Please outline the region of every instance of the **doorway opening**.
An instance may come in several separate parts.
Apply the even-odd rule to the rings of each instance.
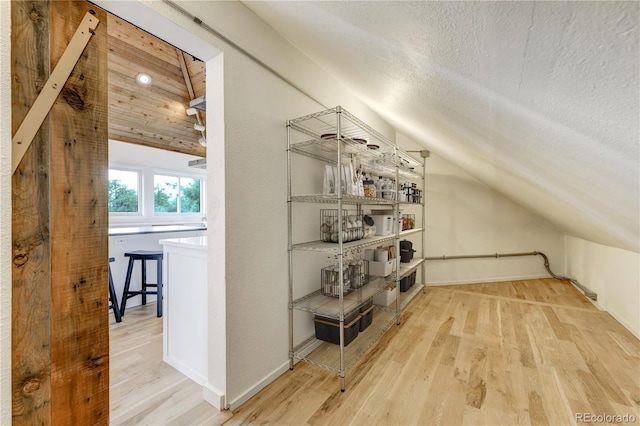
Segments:
[[[158,240],[190,236],[209,237],[209,249],[224,250],[224,215],[218,214],[224,199],[224,169],[206,170],[206,159],[212,157],[224,167],[223,133],[220,128],[222,121],[222,57],[219,51],[138,2],[94,2],[109,13],[109,55],[117,56],[117,61],[109,60],[110,167],[140,172],[141,197],[138,210],[132,214],[115,214],[110,226],[148,225],[151,220],[155,231],[163,226],[186,226],[207,227],[185,234],[165,233],[160,236],[151,234],[136,236],[110,236],[110,257],[117,253],[121,264],[111,266],[120,299],[127,263],[121,253],[133,242],[160,248]],[[207,407],[224,408],[225,360],[214,358],[227,351],[218,349],[215,356],[207,354],[207,364],[216,366],[216,371],[208,375],[205,383],[197,384],[163,363],[163,335],[166,331],[166,310],[163,318],[156,318],[154,304],[140,305],[129,299],[121,327],[111,315],[111,360],[112,364],[111,407],[113,421],[152,422],[159,413],[149,413],[147,407],[178,398],[188,412],[207,413]],[[209,311],[224,312],[224,283],[220,284],[216,275],[209,274],[208,294],[204,295]],[[223,323],[208,327],[209,340],[225,346]],[[139,376],[135,383],[146,387],[143,393],[148,399],[132,398],[131,376],[137,369]],[[200,208],[195,208],[184,196],[197,187],[201,190]],[[224,269],[224,255],[217,254],[214,260],[205,261],[205,268]],[[152,84],[145,86],[136,83],[134,78],[141,74],[149,74]],[[154,363],[141,361],[141,354],[151,352],[160,358]],[[155,267],[151,264],[148,282],[155,282]],[[135,401],[136,407],[123,408],[126,400]],[[135,331],[125,330],[130,319]],[[190,46],[185,51],[175,46]],[[207,105],[214,107],[208,116]],[[182,418],[192,423],[199,419]],[[167,273],[162,279],[166,287]],[[205,317],[203,327],[210,321]],[[214,86],[219,93],[211,93]],[[123,375],[120,381],[115,375]],[[201,168],[190,167],[191,163]]]

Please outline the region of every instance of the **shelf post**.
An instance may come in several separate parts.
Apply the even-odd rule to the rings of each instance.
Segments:
[[[292,194],[291,181],[291,126],[290,121],[287,121],[287,198],[288,220],[288,284],[289,328],[289,367],[292,371],[294,367],[294,358],[293,347],[294,343],[293,330],[293,258],[292,260],[293,252],[292,247],[293,243],[292,234],[292,203],[291,198]]]
[[[340,354],[340,373],[341,391],[345,392],[345,377],[346,373],[345,369],[344,348],[344,284],[343,239],[343,233],[341,230],[338,234],[338,243],[339,281],[340,288],[339,295],[339,332]],[[338,222],[339,228],[341,229],[343,211],[342,195],[343,197],[342,186],[342,148],[341,111],[341,106],[336,107],[336,114],[337,144],[338,148],[337,152],[338,156],[337,161],[338,176],[337,180]]]
[[[401,254],[400,251],[400,236],[401,228],[399,220],[400,218],[400,206],[397,188],[399,180],[399,156],[397,146],[394,148],[395,170],[396,189],[395,210],[395,221],[394,225],[396,230],[395,237],[396,257],[395,261],[396,267],[395,282],[396,280],[396,322],[398,326],[401,325],[401,311],[400,288],[400,265],[399,258]]]
[[[422,150],[421,155],[423,163],[422,166],[422,198],[421,196],[422,208],[422,251],[421,253],[423,258],[426,257],[426,191],[426,158],[428,157],[429,151],[423,152]],[[426,294],[426,286],[427,282],[426,277],[426,266],[424,260],[421,265],[421,278],[423,286],[422,289],[423,294]]]

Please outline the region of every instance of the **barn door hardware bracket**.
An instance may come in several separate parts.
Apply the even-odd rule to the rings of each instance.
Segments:
[[[12,139],[12,173],[14,173],[61,91],[99,23],[99,19],[91,11],[86,13],[83,19],[50,76]]]

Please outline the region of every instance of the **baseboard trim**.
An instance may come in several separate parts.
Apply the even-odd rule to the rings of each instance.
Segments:
[[[440,286],[457,285],[500,282],[534,279],[538,279],[551,278],[545,274],[544,276],[530,276],[508,277],[510,278],[503,277],[495,279],[480,279],[468,280],[446,281],[436,281],[428,282],[426,286],[431,286],[436,287]],[[587,298],[595,307],[601,311],[605,311],[609,314],[632,334],[637,338],[640,339],[640,330],[633,327],[622,316],[618,315],[614,311],[603,305],[602,305],[600,301],[594,301],[588,298]],[[581,293],[585,293],[580,288],[569,282],[572,285]]]
[[[209,403],[217,409],[221,411],[225,409],[226,404],[225,403],[225,395],[221,393],[217,390],[213,388],[211,384],[207,382],[203,386],[203,399]]]
[[[605,311],[610,315],[617,321],[632,334],[637,338],[640,339],[640,330],[635,328],[625,319],[614,311],[596,304],[596,302],[594,302],[598,308]]]
[[[313,343],[309,344],[303,349],[302,349],[297,352],[297,356],[300,358],[304,358],[305,357],[312,352],[322,345],[324,342],[320,340],[315,340]],[[296,359],[298,360],[294,360],[294,365],[303,360],[301,359]]]
[[[227,409],[232,411],[238,408],[252,397],[277,378],[284,373],[289,370],[289,361],[287,361],[266,376],[239,396],[233,400],[228,403]]]
[[[458,280],[448,281],[427,281],[426,286],[437,286],[458,285],[467,284],[486,283],[490,283],[511,281],[526,280],[535,279],[550,278],[549,276],[543,275],[529,275],[527,276],[504,277],[494,278],[487,278]]]
[[[171,366],[180,372],[199,385],[204,386],[207,381],[206,377],[202,374],[189,366],[180,361],[173,358],[165,355],[163,358],[164,362]]]

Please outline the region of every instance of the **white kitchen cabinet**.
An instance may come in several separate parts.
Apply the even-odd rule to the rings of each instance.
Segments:
[[[207,237],[191,237],[160,240],[164,252],[163,267],[164,284],[163,293],[163,360],[200,385],[207,383],[208,371],[208,325],[207,254]]]

